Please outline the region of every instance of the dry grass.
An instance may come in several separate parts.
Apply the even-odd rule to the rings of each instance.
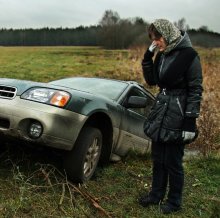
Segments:
[[[208,50],[204,53],[201,52],[201,60],[203,72],[203,86],[204,88],[203,99],[201,107],[201,115],[198,120],[198,124],[200,133],[198,138],[193,145],[199,149],[203,155],[207,156],[213,151],[219,152],[220,146],[220,112],[219,108],[220,102],[220,85],[219,87],[220,81],[220,49],[214,49],[212,50]]]

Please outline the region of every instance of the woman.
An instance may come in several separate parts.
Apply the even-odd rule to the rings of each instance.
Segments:
[[[182,194],[184,182],[184,175],[182,161],[185,144],[192,142],[197,137],[196,120],[199,115],[202,92],[202,71],[200,61],[197,52],[193,49],[189,38],[186,32],[181,31],[169,21],[164,19],[158,19],[150,25],[148,31],[152,43],[145,53],[142,63],[144,78],[149,85],[158,85],[160,90],[156,98],[156,102],[152,109],[148,119],[145,124],[144,128],[145,134],[152,139],[152,150],[153,168],[152,189],[148,194],[140,198],[139,202],[142,206],[146,207],[153,204],[160,204],[163,200],[165,196],[168,183],[169,183],[169,188],[166,202],[160,206],[162,213],[167,214],[180,210],[182,202]],[[159,50],[155,56],[153,62],[154,50]]]

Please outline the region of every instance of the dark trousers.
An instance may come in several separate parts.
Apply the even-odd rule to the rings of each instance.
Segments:
[[[167,202],[174,206],[180,207],[182,200],[182,194],[184,182],[184,173],[182,163],[184,152],[184,145],[156,143],[152,143],[152,149],[153,171],[152,189],[149,195],[159,200],[163,200],[165,196],[168,184],[169,186],[167,198]]]

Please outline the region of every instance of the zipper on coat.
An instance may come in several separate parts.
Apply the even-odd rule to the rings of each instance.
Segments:
[[[159,71],[159,78],[161,78],[162,74],[161,76],[163,66],[164,64],[165,56],[162,54],[161,58],[162,57],[161,65]]]
[[[183,117],[184,117],[184,115],[183,110],[180,103],[179,98],[176,98],[177,104]]]

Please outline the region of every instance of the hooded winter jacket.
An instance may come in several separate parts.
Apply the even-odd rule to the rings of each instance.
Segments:
[[[153,58],[154,54],[148,50],[147,51],[142,62],[142,67],[145,80],[150,85],[158,85],[160,88],[160,92],[157,96],[156,101],[157,102],[152,113],[157,113],[158,107],[162,110],[160,105],[164,106],[164,102],[166,102],[166,111],[164,107],[164,114],[160,113],[161,118],[160,122],[160,126],[155,127],[149,131],[154,131],[159,128],[160,130],[160,138],[164,139],[161,141],[170,142],[170,137],[172,142],[178,142],[180,139],[182,131],[196,132],[196,119],[199,115],[203,88],[202,87],[202,70],[198,54],[193,48],[187,33],[182,32],[181,38],[175,46],[167,52],[158,52],[153,62]],[[152,123],[157,115],[155,114],[152,117]],[[159,139],[152,139],[156,141]]]

